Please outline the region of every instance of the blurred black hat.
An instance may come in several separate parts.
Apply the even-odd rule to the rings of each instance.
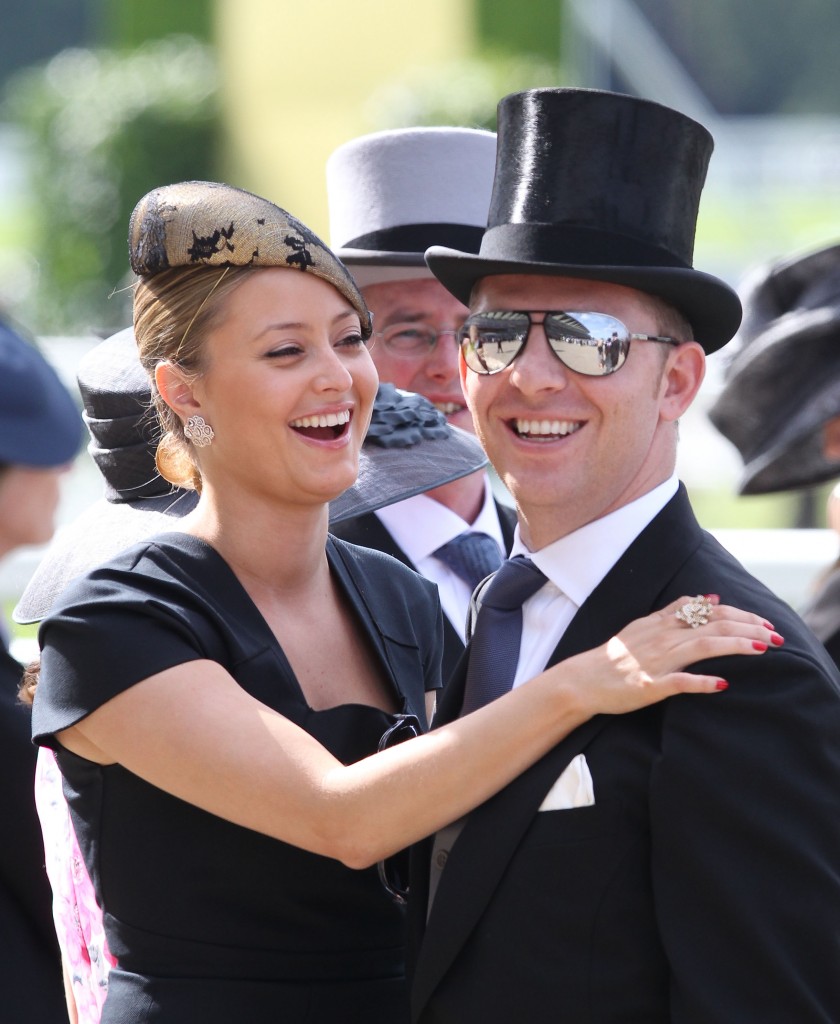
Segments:
[[[826,460],[823,450],[822,426],[840,414],[840,244],[758,267],[745,280],[741,290],[746,313],[725,376],[725,385],[708,414],[715,427],[738,448],[745,465],[739,488],[741,494],[769,493],[813,485],[840,475],[840,462]]]
[[[692,325],[696,338],[708,353],[722,347],[736,332],[742,314],[737,294],[722,280],[693,269],[693,248],[699,201],[714,143],[705,127],[679,112],[650,101],[616,93],[573,88],[535,89],[510,95],[499,102],[496,170],[488,220],[478,256],[434,245],[425,256],[434,275],[461,301],[468,304],[474,283],[490,274],[533,274],[583,278],[625,285],[663,298],[679,310]]]

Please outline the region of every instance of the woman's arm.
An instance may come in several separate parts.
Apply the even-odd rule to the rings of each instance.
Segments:
[[[759,617],[730,608],[717,607],[709,624],[695,631],[679,624],[672,613],[685,599],[632,624],[605,645],[565,661],[471,715],[349,766],[344,766],[306,732],[248,695],[220,665],[206,660],[187,663],[157,674],[128,689],[58,736],[63,745],[77,754],[103,764],[117,762],[155,786],[228,820],[361,869],[454,821],[494,794],[593,714],[631,711],[676,693],[713,693],[720,680],[679,671],[692,662],[732,654],[757,655],[773,634]]]

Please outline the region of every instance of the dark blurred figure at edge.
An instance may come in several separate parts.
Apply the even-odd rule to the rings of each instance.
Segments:
[[[745,466],[737,490],[744,495],[770,494],[812,487],[840,477],[840,243],[804,254],[796,254],[758,267],[746,277],[741,290],[746,315],[726,374],[725,385],[709,414],[714,425],[739,450]],[[802,616],[840,667],[840,557],[818,579]],[[837,489],[828,498],[827,519],[829,527],[840,533]]]
[[[44,867],[44,849],[33,794],[36,749],[31,740],[30,710],[18,704],[17,693],[24,667],[9,653],[6,623],[0,616],[0,752],[2,756],[0,803],[3,836],[0,852],[0,1024],[53,1024],[67,1020],[60,958],[51,915],[51,893]],[[82,421],[71,397],[41,353],[0,318],[0,559],[20,546],[45,543],[52,536],[59,493],[59,479],[79,449],[82,438]]]

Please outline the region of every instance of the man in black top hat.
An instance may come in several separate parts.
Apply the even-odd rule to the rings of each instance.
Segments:
[[[612,636],[631,620],[688,594],[673,629],[702,628],[714,611],[707,594],[766,616],[776,627],[775,648],[761,657],[735,656],[704,666],[730,685],[715,698],[680,697],[629,716],[594,718],[493,799],[419,849],[413,869],[413,1020],[423,1024],[541,1022],[824,1022],[840,1020],[840,683],[835,666],[799,619],[699,527],[675,471],[677,423],[701,386],[705,355],[729,341],[740,323],[740,300],[725,283],[692,268],[694,225],[712,142],[705,128],[672,109],[627,96],[579,89],[546,89],[508,96],[500,102],[497,170],[487,229],[478,256],[435,247],[426,254],[434,274],[472,310],[462,332],[462,381],[480,440],[517,502],[519,523],[513,550],[544,575],[533,596],[520,601],[522,636],[509,685]],[[483,650],[482,599],[492,605],[493,583],[477,592],[476,640],[445,691],[437,722],[457,717],[483,683],[468,672]],[[503,619],[494,606],[501,666]]]
[[[433,244],[455,245],[476,253],[485,226],[495,163],[495,135],[487,131],[453,127],[423,127],[381,131],[350,140],[331,153],[326,170],[332,246],[352,272],[374,317],[371,353],[381,380],[423,395],[445,414],[451,424],[472,431],[472,419],[465,404],[459,376],[456,333],[467,315],[467,308],[435,279],[424,262],[424,250]],[[447,678],[463,653],[465,620],[474,585],[499,566],[513,539],[514,511],[494,500],[487,474],[481,471],[334,527],[332,532],[346,540],[387,552],[438,584],[444,616],[443,677]]]

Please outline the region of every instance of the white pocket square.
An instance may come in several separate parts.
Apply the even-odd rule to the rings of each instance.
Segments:
[[[573,759],[555,782],[540,806],[538,811],[549,811],[591,806],[595,804],[593,780],[585,756],[581,753]]]

